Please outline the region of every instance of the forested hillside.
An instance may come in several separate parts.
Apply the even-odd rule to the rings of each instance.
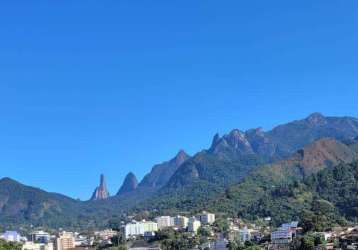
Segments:
[[[112,219],[118,219],[129,213],[146,212],[153,215],[160,213],[192,212],[205,209],[253,219],[270,214],[276,222],[290,218],[298,212],[306,210],[310,211],[315,197],[319,194],[321,200],[329,201],[338,210],[334,214],[354,220],[355,205],[351,204],[352,209],[343,208],[343,203],[334,203],[330,197],[325,197],[323,191],[314,192],[301,181],[322,170],[326,171],[340,164],[349,164],[357,158],[358,145],[354,138],[358,136],[358,119],[349,117],[326,117],[316,113],[304,119],[278,126],[267,132],[260,129],[252,129],[245,131],[235,129],[223,136],[215,135],[210,147],[190,157],[182,150],[173,159],[154,166],[149,174],[138,184],[134,174],[129,174],[117,195],[104,199],[89,201],[79,201],[57,194],[26,186],[7,178],[0,180],[0,220],[3,225],[43,225],[53,227],[94,227],[107,225]],[[298,204],[290,209],[289,202],[285,204],[285,190],[296,190]],[[307,191],[301,189],[303,184]],[[274,196],[274,202],[269,202]],[[283,209],[280,205],[288,207]]]

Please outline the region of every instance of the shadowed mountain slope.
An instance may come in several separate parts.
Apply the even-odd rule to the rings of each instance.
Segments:
[[[138,182],[136,176],[131,172],[129,173],[128,173],[124,180],[122,185],[118,192],[117,191],[117,195],[119,195],[131,192],[135,190],[136,190],[137,186],[138,186]]]
[[[190,158],[191,157],[182,150],[180,150],[174,158],[169,161],[156,165],[152,168],[151,172],[145,176],[138,186],[143,187],[153,187],[158,188],[164,186],[172,176],[177,170],[186,160]]]

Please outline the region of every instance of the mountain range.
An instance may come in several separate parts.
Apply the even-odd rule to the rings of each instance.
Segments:
[[[225,212],[253,218],[252,207],[276,188],[297,182],[302,182],[311,176],[343,164],[351,164],[357,158],[358,146],[355,139],[358,135],[358,119],[351,117],[327,117],[315,112],[306,118],[278,126],[267,132],[260,128],[243,131],[235,129],[223,136],[215,135],[209,148],[190,156],[182,150],[172,159],[157,165],[139,182],[133,173],[128,174],[117,194],[110,197],[106,188],[103,175],[91,199],[85,202],[72,199],[64,196],[25,186],[13,180],[6,178],[0,180],[0,222],[4,225],[16,225],[28,223],[53,227],[64,226],[98,226],[124,214],[147,210],[153,213],[170,213],[203,209]]]

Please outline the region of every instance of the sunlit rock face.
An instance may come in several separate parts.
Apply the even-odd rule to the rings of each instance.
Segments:
[[[100,200],[107,199],[110,195],[107,189],[107,188],[104,175],[102,174],[101,173],[100,180],[100,184],[95,190],[91,198],[91,200]]]

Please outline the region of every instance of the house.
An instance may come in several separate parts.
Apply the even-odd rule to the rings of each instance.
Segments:
[[[41,230],[39,231],[35,231],[31,233],[31,241],[38,243],[46,243],[50,242],[51,236],[50,238],[50,234]]]
[[[288,244],[292,242],[293,236],[292,232],[290,229],[280,228],[279,229],[271,233],[271,243],[274,244]]]
[[[292,221],[294,222],[286,223],[282,224],[277,230],[271,233],[271,243],[274,244],[287,244],[291,243],[294,237],[296,237],[298,226],[298,222],[296,221]]]
[[[15,242],[19,242],[23,239],[19,233],[15,231],[7,231],[1,235],[0,238],[6,240],[4,241]]]

